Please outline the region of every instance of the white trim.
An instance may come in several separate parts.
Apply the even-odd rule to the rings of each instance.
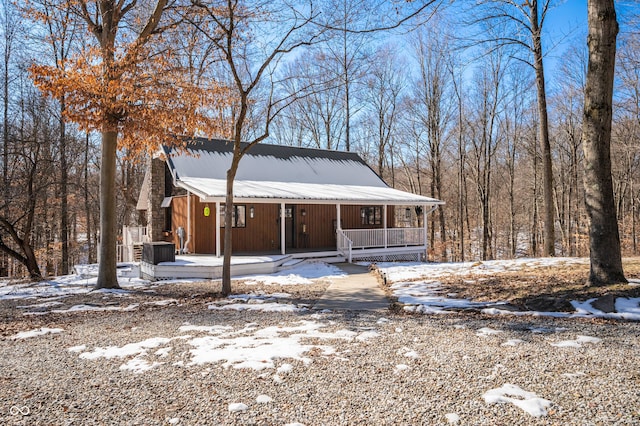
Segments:
[[[171,202],[173,197],[169,196],[171,197],[164,197],[162,202],[161,203],[160,207],[163,208],[167,208],[171,206]]]
[[[220,222],[219,224],[220,218],[220,202],[216,200],[215,207],[216,213],[216,218],[215,222],[216,224],[215,233],[216,253],[216,257],[221,257],[220,230]]]
[[[388,235],[386,231],[387,231],[387,206],[386,203],[383,207],[383,220],[384,240],[384,248],[386,249],[388,246]],[[386,256],[384,256],[382,261],[386,261]]]
[[[185,243],[184,244],[184,249],[188,254],[190,250],[188,246],[189,246],[191,239],[191,193],[187,191],[187,239]]]
[[[292,193],[292,197],[272,197],[234,196],[234,203],[264,203],[268,204],[285,203],[294,204],[298,203],[311,204],[334,204],[338,203],[349,205],[415,205],[430,206],[445,204],[443,201],[406,192],[387,187],[383,188],[345,185],[333,185],[344,194],[361,194],[361,198],[351,198],[346,196],[342,198],[334,196],[325,198],[314,195],[313,187],[321,188],[326,191],[327,185],[308,185],[303,197]],[[206,189],[193,184],[186,183],[178,179],[175,184],[199,196],[202,202],[226,202],[226,195],[213,195],[209,194]],[[242,181],[238,181],[234,184],[242,184]]]
[[[280,226],[281,236],[280,234],[281,242],[281,254],[285,256],[286,242],[286,232],[285,219],[286,221],[285,203],[281,203],[280,206]]]
[[[349,199],[315,200],[311,199],[293,198],[289,199],[279,198],[262,198],[240,197],[234,197],[234,204],[254,203],[257,204],[277,204],[281,203],[294,204],[327,205],[334,205],[338,204],[347,205],[364,205],[369,206],[400,205],[428,206],[445,205],[444,201],[426,201],[404,200],[369,200],[359,199],[361,200]],[[219,201],[224,203],[225,199],[218,197],[200,197],[201,202],[212,202]]]

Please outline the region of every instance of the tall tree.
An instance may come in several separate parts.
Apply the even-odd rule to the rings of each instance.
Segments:
[[[419,32],[415,43],[416,57],[419,63],[419,77],[416,83],[416,94],[420,108],[418,118],[426,130],[429,159],[431,170],[431,197],[443,200],[443,156],[446,149],[445,142],[447,137],[446,133],[452,117],[453,107],[450,94],[451,74],[446,67],[451,61],[450,53],[451,47],[449,36],[434,25],[430,29]],[[440,228],[441,254],[441,260],[446,261],[447,257],[446,234],[446,226],[444,210],[440,205],[438,211],[438,216]],[[432,215],[432,233],[435,227],[435,215]]]
[[[2,156],[0,161],[2,166],[2,195],[0,214],[9,215],[8,211],[4,212],[1,210],[8,209],[11,200],[9,175],[10,171],[9,165],[10,141],[9,129],[10,125],[10,98],[12,79],[12,75],[15,75],[14,67],[16,44],[17,37],[20,32],[20,20],[14,3],[8,0],[3,0],[0,4],[0,25],[2,48],[2,106],[3,110],[2,121]],[[8,260],[4,252],[0,258],[0,271],[9,269],[8,264]]]
[[[378,51],[374,59],[375,64],[367,81],[367,86],[369,90],[368,103],[372,133],[371,138],[376,149],[377,171],[380,177],[385,177],[384,168],[388,150],[398,126],[400,105],[406,85],[404,75],[401,71],[401,62],[389,45]]]
[[[590,285],[603,285],[620,282],[627,282],[622,267],[620,241],[612,181],[610,149],[612,116],[613,88],[615,69],[616,41],[618,30],[614,0],[587,0],[589,33],[587,41],[589,52],[589,58],[586,82],[583,121],[583,144],[585,168],[584,177],[586,206],[589,220],[590,252],[590,272],[588,281]]]
[[[44,42],[48,45],[52,63],[62,72],[65,72],[67,60],[76,41],[76,30],[77,25],[72,18],[72,12],[69,0],[60,7],[56,4],[58,0],[32,0],[24,9],[27,14],[38,17],[43,25],[43,34]],[[59,179],[60,219],[61,267],[60,274],[67,275],[69,271],[69,215],[68,202],[69,198],[68,189],[69,182],[67,156],[67,132],[65,118],[66,101],[65,94],[61,93],[57,99],[59,110],[59,139],[58,143],[59,149],[60,179]]]
[[[63,72],[55,67],[44,65],[33,65],[31,72],[38,87],[44,92],[55,97],[66,96],[66,118],[79,123],[84,129],[97,130],[101,133],[100,195],[100,240],[97,288],[117,288],[116,257],[117,216],[116,211],[116,159],[118,148],[124,148],[133,153],[154,149],[158,144],[175,142],[173,135],[188,134],[205,125],[197,119],[196,112],[204,99],[201,91],[184,81],[180,70],[167,64],[174,51],[161,43],[160,34],[176,27],[172,22],[163,22],[162,18],[167,8],[168,0],[156,0],[154,6],[139,4],[137,0],[84,0],[76,1],[58,0],[57,7],[68,8],[84,23],[95,43],[80,54],[69,60],[69,67]]]
[[[492,214],[492,207],[495,166],[494,162],[501,138],[499,130],[500,113],[503,106],[503,80],[505,72],[505,67],[503,61],[504,52],[499,48],[490,53],[488,63],[477,71],[474,101],[476,112],[474,122],[470,126],[470,148],[469,159],[472,163],[469,170],[475,180],[480,210],[482,227],[481,250],[482,261],[494,258]]]
[[[288,95],[283,98],[278,97],[274,72],[274,68],[284,57],[302,46],[311,45],[321,32],[308,32],[316,13],[310,3],[304,15],[294,6],[285,2],[268,1],[253,3],[247,3],[233,0],[214,2],[191,0],[195,13],[184,16],[206,36],[219,52],[225,72],[231,79],[231,95],[235,102],[233,106],[231,128],[224,132],[229,135],[233,144],[232,160],[227,172],[224,227],[224,249],[222,287],[222,294],[227,295],[231,293],[231,277],[233,185],[240,161],[249,149],[269,137],[271,125],[274,119],[298,94]],[[256,122],[252,122],[252,117],[263,117]],[[262,90],[266,90],[261,94],[262,99],[257,95]],[[263,37],[264,33],[273,36]]]
[[[522,1],[512,0],[483,0],[476,3],[480,9],[480,17],[474,23],[483,22],[489,24],[491,36],[502,45],[508,45],[523,48],[531,57],[518,58],[531,66],[535,73],[538,105],[539,133],[539,141],[541,145],[543,164],[544,229],[544,256],[555,256],[555,207],[553,197],[553,174],[551,146],[549,136],[548,116],[546,94],[546,85],[543,62],[543,56],[542,33],[545,20],[552,2],[551,0],[526,0]],[[492,41],[482,38],[483,42]],[[507,27],[498,27],[502,25]]]

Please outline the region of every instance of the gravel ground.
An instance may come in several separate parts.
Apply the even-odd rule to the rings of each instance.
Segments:
[[[218,298],[208,283],[155,286],[152,293],[142,291],[118,295],[101,293],[63,298],[55,310],[81,303],[114,307],[141,304],[133,311],[57,313],[25,316],[23,305],[43,303],[39,300],[0,300],[0,423],[14,425],[291,425],[438,425],[456,422],[461,425],[623,425],[640,424],[640,324],[597,320],[566,320],[530,317],[496,317],[467,312],[442,316],[358,313],[318,313],[311,310],[290,313],[211,310],[206,306]],[[186,324],[197,326],[224,326],[227,339],[248,338],[247,352],[262,332],[278,330],[281,337],[301,335],[300,331],[283,331],[283,327],[316,327],[316,333],[309,332],[296,341],[308,348],[300,359],[284,357],[266,361],[262,369],[225,367],[223,362],[192,364],[195,358],[193,339],[215,337],[213,331],[179,329]],[[546,416],[534,417],[511,403],[487,404],[483,393],[510,383],[551,402]],[[169,338],[138,357],[156,365],[147,371],[137,372],[120,368],[137,356],[86,359],[99,348],[127,345],[159,337]],[[234,292],[286,292],[292,296],[279,302],[311,303],[328,285],[321,282],[308,286],[246,286],[237,282]],[[14,338],[16,333],[45,327],[64,331],[23,339]],[[578,347],[558,347],[551,344],[576,340],[579,335],[597,337],[600,342],[584,342]],[[241,402],[247,409],[233,413],[229,406]],[[271,402],[257,402],[260,395],[270,396]],[[172,299],[167,305],[149,304]]]

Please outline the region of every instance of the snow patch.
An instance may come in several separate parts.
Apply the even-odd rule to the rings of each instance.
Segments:
[[[589,343],[596,344],[601,342],[601,339],[596,337],[586,336],[582,335],[578,335],[575,340],[567,340],[554,343],[551,343],[552,346],[559,347],[569,347],[580,348],[585,343]]]
[[[256,398],[256,402],[259,403],[264,404],[272,402],[273,400],[270,396],[266,395],[260,395]]]
[[[64,330],[61,328],[49,328],[44,327],[40,328],[18,333],[10,338],[15,339],[23,339],[52,334],[62,333]]]
[[[218,306],[214,304],[208,305],[208,309],[213,310],[225,310],[248,311],[273,312],[287,312],[292,313],[304,311],[307,309],[305,308],[299,308],[295,305],[291,304],[272,302],[274,303],[235,303]]]
[[[493,329],[488,327],[484,327],[479,329],[478,328],[476,335],[480,337],[487,337],[489,336],[498,334],[504,332],[501,330]]]
[[[510,339],[508,340],[501,345],[504,346],[516,346],[520,344],[524,343],[524,341],[520,339]]]
[[[235,413],[240,412],[245,412],[248,410],[248,406],[246,404],[242,403],[230,403],[228,406],[228,411],[231,412]]]
[[[539,397],[534,393],[525,391],[516,385],[506,384],[500,388],[489,390],[482,395],[487,404],[506,403],[510,403],[523,410],[535,418],[547,415],[547,408],[551,405],[551,401]]]
[[[449,413],[444,416],[449,424],[456,424],[459,422],[460,418],[460,417],[458,414],[454,413]]]

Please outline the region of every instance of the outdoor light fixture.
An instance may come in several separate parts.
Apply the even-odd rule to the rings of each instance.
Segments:
[[[408,206],[405,210],[405,216],[408,220],[409,219],[411,218],[411,210]]]
[[[304,216],[306,216],[306,210],[304,209],[301,210],[301,215]]]
[[[250,206],[249,213],[250,218],[254,219],[254,206]]]

